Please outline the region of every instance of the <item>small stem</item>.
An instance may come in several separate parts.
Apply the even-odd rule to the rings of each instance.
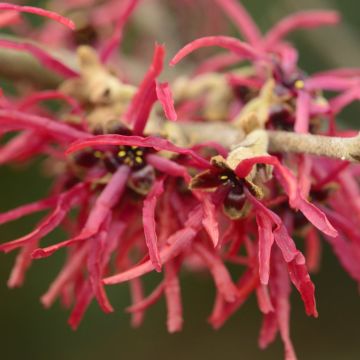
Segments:
[[[323,136],[322,135],[304,134],[299,134],[291,132],[279,131],[268,131],[269,137],[269,150],[272,152],[298,153],[329,157],[352,162],[360,162],[360,135],[348,138]]]

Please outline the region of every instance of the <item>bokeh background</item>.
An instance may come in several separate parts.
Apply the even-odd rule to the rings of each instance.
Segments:
[[[57,303],[51,310],[43,310],[38,298],[45,290],[60,268],[64,254],[60,252],[49,259],[37,260],[28,274],[26,283],[21,289],[7,290],[6,281],[14,258],[14,254],[0,256],[0,358],[6,360],[30,359],[41,360],[155,359],[159,360],[232,359],[283,359],[282,345],[279,339],[265,351],[258,350],[257,338],[261,320],[254,296],[218,331],[212,330],[205,320],[211,309],[215,291],[208,276],[195,276],[183,272],[181,279],[183,294],[185,325],[182,333],[171,335],[166,332],[165,305],[162,300],[148,311],[143,327],[133,330],[129,323],[129,317],[123,310],[129,303],[129,295],[126,283],[109,289],[110,298],[117,311],[110,315],[104,315],[96,304],[92,304],[78,330],[74,333],[67,324],[68,312]],[[317,320],[306,317],[298,294],[293,290],[291,326],[292,338],[299,358],[309,360],[329,359],[355,360],[360,358],[360,343],[359,334],[360,312],[359,290],[343,271],[328,247],[325,243],[321,272],[312,276],[316,285],[318,305],[320,316]],[[360,1],[351,0],[243,0],[243,4],[247,7],[264,30],[281,17],[297,9],[332,8],[340,10],[344,23],[334,29],[327,28],[314,31],[298,32],[291,37],[301,51],[300,63],[309,74],[318,70],[341,66],[360,66]],[[43,197],[49,185],[49,180],[41,176],[40,165],[35,162],[27,167],[0,167],[0,212]],[[30,230],[39,218],[32,216],[23,221],[3,226],[0,230],[1,241],[11,240]],[[355,105],[341,115],[345,126],[359,126],[359,106]],[[158,277],[150,276],[146,278],[146,286],[149,290]],[[165,28],[163,34],[159,33],[158,41],[168,41],[169,34]],[[28,1],[27,4],[43,4],[47,1]],[[234,33],[234,29],[229,24],[229,33]],[[132,38],[126,39],[130,48]],[[175,31],[182,31],[174,25]]]

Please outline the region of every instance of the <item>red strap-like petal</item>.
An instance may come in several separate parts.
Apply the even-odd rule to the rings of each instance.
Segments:
[[[196,50],[200,48],[216,46],[224,48],[231,51],[236,54],[240,57],[246,59],[255,60],[259,59],[263,57],[259,51],[258,51],[250,45],[239,40],[235,38],[224,36],[210,36],[201,38],[195,40],[183,47],[172,59],[170,63],[171,67],[175,65],[185,57],[189,54]]]
[[[193,150],[175,145],[168,140],[152,136],[147,137],[118,135],[98,135],[85,140],[76,141],[68,148],[66,153],[69,154],[88,147],[99,147],[109,145],[122,145],[146,147],[153,148],[158,151],[163,150],[173,152],[178,154],[187,155],[193,158],[197,165],[203,168],[210,168],[210,163],[199,155]]]
[[[160,83],[156,82],[156,91],[157,97],[161,104],[163,108],[165,114],[168,120],[175,121],[177,120],[177,115],[174,106],[174,100],[172,96],[171,89],[168,83],[164,82],[165,83]]]
[[[129,123],[133,125],[133,130],[135,134],[142,135],[144,130],[152,107],[157,99],[156,92],[156,85],[155,81],[162,71],[165,53],[165,49],[163,45],[156,44],[152,63],[150,67],[132,100],[124,116]]]
[[[160,196],[164,190],[163,185],[164,179],[156,180],[151,190],[148,194],[144,200],[143,205],[142,218],[143,216],[143,225],[146,243],[149,253],[150,260],[152,263],[156,271],[160,272],[162,264],[161,263],[158,246],[158,241],[156,232],[155,211],[157,201]]]
[[[9,40],[4,39],[0,39],[0,47],[18,50],[27,52],[34,56],[39,62],[47,68],[59,74],[66,78],[69,78],[78,76],[78,73],[65,64],[61,61],[51,55],[44,50],[37,46],[31,43],[23,42],[17,42]]]
[[[75,29],[75,25],[73,21],[52,11],[45,10],[41,8],[29,6],[22,6],[13,4],[5,3],[0,3],[0,10],[8,10],[21,12],[30,13],[49,18],[62,24],[69,28],[69,29],[73,30]]]
[[[238,28],[245,39],[247,41],[252,45],[255,46],[259,45],[261,41],[261,34],[259,29],[254,21],[239,1],[235,0],[215,0],[219,5],[233,21]]]
[[[291,15],[283,19],[276,24],[267,34],[264,42],[267,49],[269,50],[279,42],[286,36],[291,32],[298,29],[307,28],[313,28],[322,26],[327,25],[335,25],[340,21],[340,17],[338,13],[334,11],[303,11],[298,13]]]

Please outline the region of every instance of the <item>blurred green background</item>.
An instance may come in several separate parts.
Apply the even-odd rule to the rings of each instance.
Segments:
[[[214,331],[208,326],[206,319],[211,310],[214,294],[212,282],[208,277],[183,273],[181,279],[183,294],[185,325],[182,333],[170,336],[165,329],[165,305],[162,300],[147,313],[144,325],[139,329],[132,329],[129,324],[129,316],[122,311],[130,303],[127,285],[112,287],[109,292],[113,304],[117,311],[110,315],[104,315],[94,303],[76,332],[71,331],[67,323],[68,312],[57,303],[49,310],[44,310],[38,300],[60,268],[64,254],[59,253],[49,259],[36,261],[28,274],[26,283],[21,289],[9,290],[6,286],[6,281],[15,256],[0,254],[0,331],[1,347],[0,358],[6,360],[30,359],[43,360],[152,359],[192,360],[199,359],[283,359],[282,345],[279,339],[265,351],[260,351],[256,345],[261,319],[254,296],[219,331]],[[328,246],[325,244],[321,272],[313,277],[317,290],[318,308],[321,316],[317,320],[306,317],[297,291],[292,292],[292,307],[291,328],[292,338],[299,358],[308,360],[331,359],[355,360],[360,358],[359,326],[360,314],[360,303],[356,284],[344,273]],[[317,70],[341,66],[360,66],[359,36],[360,32],[360,2],[352,0],[244,0],[243,3],[255,17],[262,29],[266,29],[278,19],[296,9],[305,8],[332,8],[340,10],[343,16],[343,25],[334,29],[329,28],[307,32],[298,32],[292,38],[301,51],[300,61],[304,69],[310,73]],[[42,197],[50,183],[40,175],[39,167],[35,164],[26,168],[0,167],[1,194],[0,212]],[[1,227],[1,242],[25,234],[39,218],[35,217]],[[359,107],[355,105],[343,114],[346,124],[357,124]],[[149,289],[155,280],[151,276],[145,280]]]

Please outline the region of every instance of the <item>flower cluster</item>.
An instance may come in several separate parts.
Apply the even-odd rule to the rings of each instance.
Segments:
[[[168,331],[181,331],[183,319],[179,278],[182,268],[194,272],[207,270],[214,280],[217,295],[209,321],[214,328],[220,327],[254,293],[264,320],[260,331],[259,346],[264,348],[273,341],[278,331],[283,341],[287,360],[296,359],[289,333],[291,283],[301,295],[307,315],[317,317],[315,287],[308,273],[318,271],[322,239],[329,242],[343,267],[355,281],[360,282],[360,259],[359,236],[354,229],[360,218],[360,189],[356,178],[359,173],[360,141],[355,131],[343,131],[337,126],[336,117],[343,108],[360,97],[360,69],[337,69],[308,76],[297,66],[298,52],[285,38],[293,30],[338,24],[339,15],[332,11],[301,12],[281,20],[263,36],[254,22],[239,2],[234,0],[214,0],[206,3],[216,24],[221,28],[224,21],[218,7],[233,20],[245,41],[223,35],[197,38],[179,50],[169,64],[173,66],[192,53],[204,47],[221,47],[228,51],[201,60],[192,76],[177,76],[172,83],[158,81],[164,67],[165,47],[156,43],[152,61],[138,86],[125,76],[118,76],[107,64],[109,59],[122,71],[122,59],[114,52],[122,42],[124,27],[140,1],[98,1],[54,1],[55,8],[75,19],[81,26],[56,13],[36,8],[0,3],[0,25],[12,27],[17,35],[31,32],[34,38],[46,44],[50,40],[59,53],[49,51],[33,42],[0,39],[0,46],[29,53],[57,77],[53,88],[42,90],[19,86],[17,99],[2,94],[0,106],[0,135],[15,134],[0,147],[0,164],[26,162],[42,154],[53,177],[53,185],[49,197],[0,214],[0,225],[43,210],[49,211],[31,233],[0,245],[2,252],[20,250],[8,282],[9,287],[20,286],[33,260],[46,257],[65,248],[68,254],[61,270],[40,301],[48,308],[59,298],[72,309],[69,324],[76,329],[89,305],[94,298],[104,312],[112,312],[113,308],[106,294],[106,286],[129,282],[133,304],[126,310],[132,313],[134,325],[140,325],[146,310],[162,296],[166,298]],[[163,279],[149,295],[143,293],[141,277],[153,271],[163,272]],[[21,12],[34,13],[51,19],[40,33],[19,17]],[[69,236],[66,240],[45,247],[40,241],[61,225]],[[60,99],[66,106],[54,112],[43,106],[43,100]],[[241,276],[234,280],[228,269],[229,263],[241,267]],[[71,55],[76,51],[77,69],[66,57],[59,56],[66,48]],[[195,7],[194,2],[183,0],[182,9]],[[337,92],[331,99],[325,98],[324,91]],[[178,7],[180,2],[176,1],[171,6]]]

